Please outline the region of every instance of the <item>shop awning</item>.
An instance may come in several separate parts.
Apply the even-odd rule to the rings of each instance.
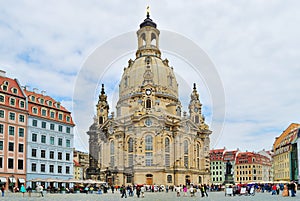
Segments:
[[[15,183],[16,183],[16,179],[12,177],[9,178],[10,182]]]
[[[1,184],[2,183],[6,183],[7,181],[8,180],[4,177],[0,177]]]
[[[25,179],[21,178],[17,179],[19,180],[19,183],[25,183]]]

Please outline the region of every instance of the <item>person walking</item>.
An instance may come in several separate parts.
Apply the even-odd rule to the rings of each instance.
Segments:
[[[31,197],[32,189],[29,185],[26,190],[27,190],[29,197]]]
[[[206,196],[207,198],[208,196],[208,192],[207,194],[208,186],[209,185],[204,184],[204,193]]]
[[[20,190],[20,191],[23,195],[23,197],[24,197],[26,190],[25,186],[23,185],[25,184],[22,184]]]
[[[36,187],[36,191],[41,194],[42,197],[44,197],[43,192],[43,187],[44,186],[40,185]]]
[[[5,189],[3,185],[2,185],[1,189],[2,195],[3,198],[5,194]]]
[[[126,198],[127,198],[126,191],[126,189],[124,185],[123,185],[121,189],[122,189],[122,190],[121,194],[122,192],[121,198],[125,197]]]
[[[178,185],[176,188],[177,197],[180,197],[180,187]]]
[[[143,185],[141,188],[141,194],[142,198],[144,198],[145,188]]]
[[[140,186],[137,186],[136,188],[136,192],[138,199],[140,196],[141,190]]]
[[[200,187],[201,197],[204,197],[205,195],[204,185],[203,187],[202,183]]]
[[[182,196],[186,197],[187,195],[187,186],[184,185],[183,188],[184,195]]]
[[[288,188],[286,184],[284,184],[284,186],[282,194],[283,197],[288,197],[289,195],[289,193]]]
[[[295,197],[296,195],[296,186],[294,181],[292,181],[290,185],[291,191],[291,197]]]

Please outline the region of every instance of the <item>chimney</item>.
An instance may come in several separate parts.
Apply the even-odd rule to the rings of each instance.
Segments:
[[[0,70],[0,76],[2,77],[6,77],[6,71],[2,70]]]
[[[36,93],[38,93],[38,88],[33,88],[33,92]]]
[[[44,90],[42,90],[41,93],[44,97],[46,93],[46,91]]]

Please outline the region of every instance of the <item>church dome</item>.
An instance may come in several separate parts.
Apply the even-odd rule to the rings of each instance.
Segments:
[[[137,31],[138,47],[135,60],[129,60],[128,65],[124,70],[119,87],[119,100],[117,106],[117,116],[124,114],[130,114],[138,111],[145,110],[149,112],[151,109],[157,111],[165,112],[169,114],[175,114],[181,104],[178,98],[178,85],[172,67],[170,67],[167,59],[161,59],[161,53],[159,49],[159,37],[160,31],[156,28],[156,24],[151,20],[147,12],[147,17],[141,25],[139,30]]]
[[[130,60],[127,68],[125,68],[120,84],[120,98],[131,94],[140,92],[142,87],[151,86],[155,88],[156,92],[163,93],[167,94],[174,97],[174,98],[178,98],[178,86],[173,70],[173,68],[168,65],[168,59],[162,60],[161,58],[149,55],[151,56],[144,56],[136,58],[134,61]]]

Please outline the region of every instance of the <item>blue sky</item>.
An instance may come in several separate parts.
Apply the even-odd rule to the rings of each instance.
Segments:
[[[46,2],[38,1],[17,1],[0,1],[0,69],[7,71],[8,76],[18,78],[21,83],[40,90],[45,90],[47,94],[61,101],[63,105],[76,114],[74,118],[77,124],[75,144],[78,149],[87,150],[87,137],[85,133],[92,122],[94,107],[99,90],[98,84],[105,82],[109,95],[110,107],[114,109],[117,96],[116,85],[129,58],[134,59],[134,53],[126,55],[113,62],[104,77],[91,78],[90,82],[95,86],[91,87],[94,97],[87,113],[84,109],[79,109],[78,103],[73,103],[74,89],[80,71],[89,57],[98,48],[115,37],[128,32],[135,32],[145,17],[145,8],[150,5],[152,19],[158,24],[158,28],[180,34],[188,38],[204,50],[213,62],[223,84],[225,95],[225,107],[226,113],[223,133],[216,134],[221,138],[211,146],[216,148],[225,146],[229,149],[253,150],[270,149],[275,138],[292,122],[299,122],[299,110],[300,106],[299,95],[300,87],[298,79],[300,51],[300,28],[300,15],[297,9],[300,5],[299,1],[279,0],[270,1],[262,0],[243,1],[225,0],[212,0],[194,1],[190,0],[158,1],[141,1],[135,0],[125,3],[121,0],[105,1],[74,1],[68,0]],[[163,58],[167,57],[174,69],[182,78],[184,92],[180,92],[183,102],[186,102],[185,97],[190,94],[193,82],[197,82],[201,100],[204,106],[207,120],[211,125],[212,103],[209,90],[202,79],[197,80],[189,79],[189,75],[181,72],[189,65],[174,55],[163,52]]]

